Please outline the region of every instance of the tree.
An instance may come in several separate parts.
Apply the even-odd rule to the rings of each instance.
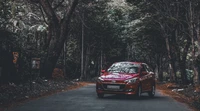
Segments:
[[[51,75],[64,45],[64,43],[67,39],[67,38],[69,31],[69,26],[71,19],[73,13],[78,3],[78,0],[69,0],[67,1],[63,0],[55,1],[49,0],[51,1],[37,0],[31,0],[31,1],[40,5],[45,15],[44,16],[45,18],[43,19],[47,22],[48,28],[48,44],[47,55],[45,59],[44,64],[41,70],[41,75],[46,76],[44,77],[49,78],[53,77]],[[58,9],[63,9],[63,11],[62,11]],[[62,12],[59,12],[60,11]]]
[[[154,23],[157,23],[157,25],[153,26],[158,28],[161,33],[161,36],[164,37],[166,46],[169,63],[169,67],[171,70],[172,76],[172,80],[178,81],[176,79],[176,72],[180,70],[181,74],[181,78],[184,85],[188,83],[186,72],[186,68],[191,68],[192,68],[195,73],[197,79],[198,77],[198,69],[197,65],[194,64],[197,59],[196,59],[198,54],[195,49],[199,49],[197,43],[195,46],[196,41],[198,41],[199,33],[199,16],[193,16],[199,14],[199,8],[197,8],[199,5],[199,1],[195,0],[192,1],[188,0],[179,0],[175,1],[171,0],[156,0],[146,1],[137,0],[133,1],[127,0],[128,2],[133,4],[138,7],[141,11],[142,16],[148,16],[148,20],[152,19]],[[193,65],[190,67],[189,63]],[[147,35],[151,35],[150,33]],[[157,27],[158,25],[160,28]],[[191,59],[191,61],[188,60]]]
[[[16,69],[13,63],[13,57],[12,53],[16,48],[18,44],[17,44],[16,40],[17,36],[15,34],[5,28],[9,25],[9,19],[11,15],[11,9],[10,2],[9,0],[5,0],[1,2],[0,7],[1,12],[0,13],[0,47],[0,79],[1,83],[12,82],[16,82],[17,78],[16,73]]]

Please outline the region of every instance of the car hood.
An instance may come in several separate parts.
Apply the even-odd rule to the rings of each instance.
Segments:
[[[106,73],[102,75],[101,78],[105,80],[126,80],[132,78],[137,77],[140,75],[136,73],[137,74],[133,74],[119,73]]]

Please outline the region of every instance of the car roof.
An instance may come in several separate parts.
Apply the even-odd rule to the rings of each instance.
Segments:
[[[126,61],[121,61],[119,62],[114,62],[117,63],[125,63],[138,64],[147,64],[142,62],[138,62]]]

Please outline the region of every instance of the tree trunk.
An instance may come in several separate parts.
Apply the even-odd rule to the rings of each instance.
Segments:
[[[191,44],[191,41],[189,37],[187,39],[187,43],[184,49],[182,56],[181,57],[180,52],[178,53],[179,57],[179,63],[181,74],[181,78],[184,85],[188,84],[188,81],[186,73],[186,60],[189,48]]]
[[[173,82],[174,82],[175,78],[174,76],[175,74],[174,70],[172,66],[173,61],[171,55],[170,44],[169,43],[169,39],[166,35],[165,40],[167,49],[169,61],[169,65],[170,75],[170,81]]]
[[[69,79],[70,77],[70,76],[66,74],[66,43],[64,42],[63,55],[63,66],[64,64],[63,69],[63,74],[65,78]]]
[[[87,81],[88,77],[88,73],[87,75],[88,69],[88,67],[90,59],[90,48],[87,48],[85,58],[84,68],[83,79],[86,79]]]
[[[196,67],[195,63],[196,59],[195,52],[195,47],[194,32],[194,23],[193,25],[194,21],[194,17],[193,13],[194,13],[192,2],[193,1],[189,1],[189,8],[188,12],[189,18],[188,16],[189,20],[189,32],[192,44],[192,66],[194,73],[194,79],[195,83],[199,83],[198,78],[198,67]]]
[[[159,81],[162,82],[163,80],[163,72],[161,70],[162,65],[161,67],[162,62],[161,64],[162,60],[162,59],[159,54],[156,58],[156,71],[155,71],[157,75],[155,76],[157,76]]]
[[[167,47],[167,53],[169,61],[169,67],[170,81],[173,82],[175,81],[175,73],[173,67],[174,69],[173,64],[172,54],[169,41],[169,36],[167,35],[167,31],[166,27],[163,26],[166,25],[159,22],[157,23],[159,23],[162,30],[163,35],[165,39],[166,49]]]
[[[195,29],[197,36],[198,43],[197,48],[198,48],[197,52],[198,50],[196,60],[194,67],[194,75],[195,73],[194,77],[194,81],[197,85],[198,84],[200,83],[199,68],[200,69],[199,65],[200,61],[199,59],[200,55],[200,14],[199,16],[200,12],[198,12],[197,16],[196,14],[197,19],[196,30]]]
[[[174,70],[174,74],[172,75],[173,77],[173,81],[177,83],[176,68],[176,59],[172,59],[171,61],[173,72]],[[174,56],[173,58],[175,58]]]
[[[43,0],[39,0],[39,2],[43,9],[49,20],[50,21],[48,25],[51,26],[50,31],[53,30],[53,35],[49,34],[51,41],[50,39],[50,44],[49,44],[47,57],[45,59],[44,64],[41,70],[41,75],[42,75],[47,78],[52,78],[52,73],[54,69],[61,52],[63,48],[64,44],[65,40],[66,42],[67,36],[69,31],[68,30],[71,18],[76,6],[77,6],[78,2],[78,0],[74,0],[71,6],[67,7],[66,8],[66,12],[64,18],[60,20],[57,16],[53,8],[48,2],[49,1]],[[52,33],[52,32],[48,32],[51,33]]]
[[[187,83],[188,85],[188,81],[186,73],[186,65],[184,64],[186,64],[184,60],[179,63],[180,65],[181,76],[182,84],[186,85]]]
[[[82,80],[83,79],[85,75],[84,74],[84,25],[82,22],[82,32],[81,36],[82,34],[81,39],[82,37],[81,42],[81,74],[80,79]],[[84,20],[84,14],[82,16],[83,18],[83,22]]]

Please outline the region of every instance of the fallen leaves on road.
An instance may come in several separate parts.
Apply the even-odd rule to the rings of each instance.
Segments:
[[[161,83],[157,84],[157,88],[161,93],[162,94],[166,96],[169,96],[178,101],[182,103],[185,103],[186,104],[195,111],[199,111],[200,109],[200,104],[199,100],[200,100],[198,95],[194,95],[195,93],[194,94],[195,87],[189,87],[191,86],[186,87],[184,86],[180,86],[176,84],[172,83],[167,83],[161,84],[163,83],[159,84]],[[179,92],[178,90],[180,87],[181,91]],[[173,90],[176,89],[176,91]]]

